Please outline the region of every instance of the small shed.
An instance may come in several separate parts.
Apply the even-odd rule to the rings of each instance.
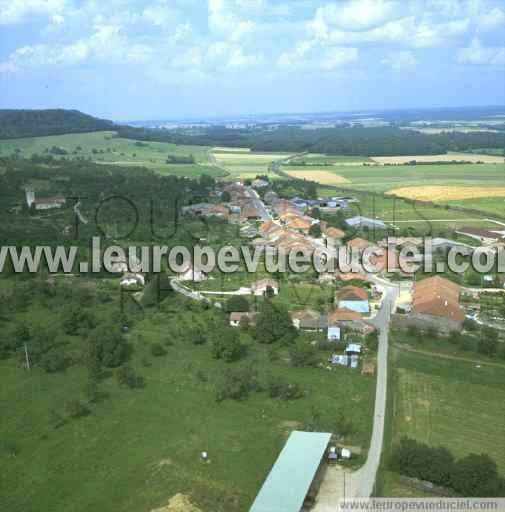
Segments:
[[[328,329],[327,336],[327,340],[331,342],[336,341],[340,341],[341,337],[341,331],[340,327],[333,326],[329,326]]]

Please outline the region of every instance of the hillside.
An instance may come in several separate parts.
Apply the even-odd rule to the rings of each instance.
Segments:
[[[99,119],[75,110],[54,109],[42,110],[9,110],[0,110],[0,139],[6,139],[75,133],[92,132],[97,131],[110,130],[115,125],[111,121]]]

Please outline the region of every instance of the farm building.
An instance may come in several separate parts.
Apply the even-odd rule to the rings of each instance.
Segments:
[[[252,312],[231,312],[230,315],[229,322],[230,326],[234,327],[238,327],[244,324],[254,326],[256,321],[256,313]]]
[[[254,295],[258,296],[262,296],[266,295],[268,290],[271,289],[274,295],[278,295],[279,289],[278,283],[275,279],[265,278],[264,279],[260,279],[254,282],[251,286],[251,290]]]
[[[334,326],[329,326],[327,332],[327,340],[331,342],[336,341],[340,341],[341,337],[341,331],[340,327]]]
[[[307,309],[303,310],[291,312],[291,316],[293,324],[297,329],[308,331],[319,331],[327,328],[327,318],[325,315],[321,315],[318,311]]]
[[[490,231],[485,229],[470,227],[463,227],[456,231],[456,233],[472,238],[478,241],[483,244],[488,245],[495,243],[504,238],[500,233]]]
[[[183,281],[200,282],[206,280],[207,278],[205,274],[202,270],[195,268],[192,263],[188,263],[182,271],[178,273],[176,279],[179,281]]]
[[[65,198],[60,196],[56,197],[49,197],[38,199],[37,200],[35,196],[35,192],[31,189],[26,189],[25,192],[26,201],[28,208],[34,207],[37,210],[45,210],[49,209],[62,208],[66,202]]]
[[[370,308],[368,296],[368,292],[364,289],[356,286],[349,285],[342,288],[337,292],[337,303],[339,309],[348,309],[357,313],[366,314],[370,312]]]
[[[348,226],[355,228],[364,228],[375,229],[384,229],[387,227],[383,221],[362,216],[357,216],[355,217],[349,218],[345,221]]]
[[[439,276],[434,276],[415,283],[411,312],[405,315],[395,315],[394,321],[397,325],[406,327],[412,325],[422,329],[434,328],[439,331],[444,332],[449,332],[462,329],[462,325],[465,318],[465,313],[463,309],[460,305],[460,286],[446,279]]]
[[[306,503],[312,503],[319,487],[323,470],[325,466],[324,462],[332,434],[326,433],[320,433],[293,431],[287,441],[251,507],[249,512],[300,512]]]

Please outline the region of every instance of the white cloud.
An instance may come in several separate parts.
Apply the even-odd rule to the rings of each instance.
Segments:
[[[0,0],[0,25],[5,24],[14,24],[23,21],[31,16],[36,15],[55,16],[63,12],[66,6],[66,0]]]
[[[232,44],[223,41],[219,41],[211,44],[208,49],[207,54],[209,60],[218,68],[238,69],[251,67],[257,65],[262,59],[261,55],[251,54],[246,54],[240,46]]]
[[[286,71],[313,70],[318,71],[332,71],[342,66],[356,62],[359,56],[359,52],[357,48],[349,47],[340,47],[334,46],[325,48],[312,41],[302,41],[293,51],[282,53],[278,59],[278,66],[282,69]]]
[[[457,55],[457,61],[464,64],[479,65],[505,65],[505,47],[484,47],[478,38],[474,37],[469,47],[461,48]]]
[[[254,32],[256,25],[252,20],[246,19],[242,19],[236,12],[235,6],[233,2],[229,0],[208,0],[208,24],[210,33],[234,41],[238,41]]]
[[[393,70],[399,72],[415,69],[417,62],[416,57],[412,51],[392,51],[387,54],[385,58],[381,62],[382,64],[389,67]]]

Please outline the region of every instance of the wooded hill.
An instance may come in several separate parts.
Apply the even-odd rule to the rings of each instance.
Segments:
[[[0,139],[6,139],[54,135],[59,135],[69,133],[79,133],[114,129],[114,125],[111,121],[99,119],[75,110],[53,109],[46,110],[0,110]]]

